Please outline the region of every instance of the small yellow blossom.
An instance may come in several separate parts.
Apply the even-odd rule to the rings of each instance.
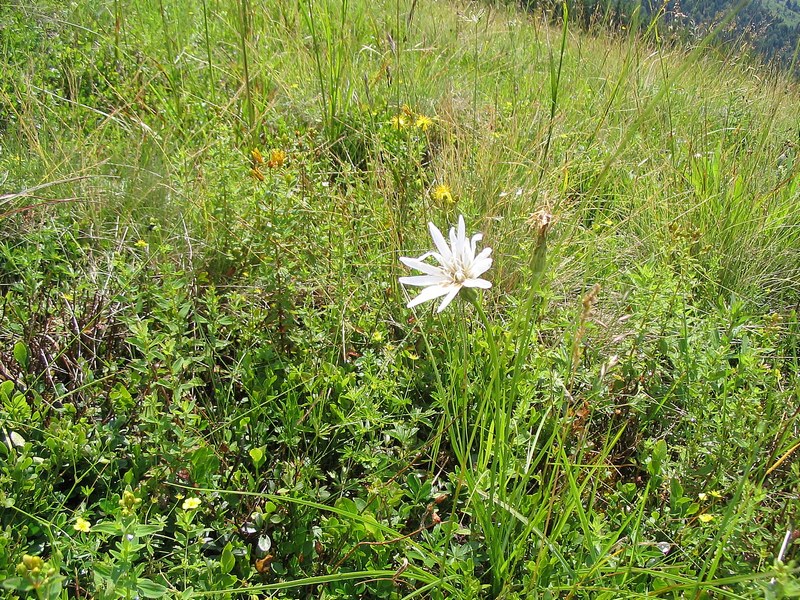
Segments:
[[[699,500],[704,501],[708,498],[708,494],[704,493],[706,492],[702,492],[698,494],[698,496]]]
[[[264,175],[258,167],[253,167],[250,171],[251,176],[259,181],[263,181],[265,180],[265,176]]]
[[[280,149],[273,149],[270,153],[270,157],[267,163],[267,166],[272,169],[279,168],[283,166],[286,162],[287,156],[286,152]]]
[[[141,239],[139,239],[135,244],[136,247],[141,248],[146,248],[148,247],[148,243],[145,241]]]
[[[87,520],[79,516],[73,526],[73,529],[78,532],[89,533],[91,528],[91,523]]]
[[[423,131],[427,131],[433,124],[433,120],[428,117],[423,115],[419,115],[415,122],[415,126]]]
[[[709,492],[710,495],[715,498],[720,499],[723,497],[721,493],[718,491],[714,490]]]
[[[705,513],[698,516],[698,520],[699,520],[703,523],[708,523],[714,519],[714,516],[710,514],[706,513]]]
[[[405,129],[407,125],[407,121],[405,115],[395,115],[390,121],[391,126],[396,129],[400,130]]]
[[[254,165],[260,165],[264,163],[264,159],[262,154],[257,148],[251,149],[251,155]]]
[[[440,203],[451,204],[455,203],[451,190],[449,186],[445,184],[438,184],[433,188],[431,192],[431,196],[433,200]]]
[[[201,503],[200,499],[196,497],[191,497],[184,500],[182,504],[182,509],[186,511],[190,510],[194,510],[200,507]]]

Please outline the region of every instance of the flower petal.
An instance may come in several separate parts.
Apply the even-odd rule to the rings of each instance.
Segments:
[[[466,279],[463,283],[463,287],[474,288],[488,289],[492,287],[491,282],[480,278],[472,278],[470,279]]]
[[[441,313],[451,302],[453,300],[460,290],[460,286],[453,286],[453,287],[448,294],[443,300],[437,309],[437,313]]]
[[[457,260],[461,257],[460,242],[457,236],[455,227],[451,227],[449,232],[449,236],[452,249],[452,257]]]
[[[490,258],[481,258],[480,260],[476,260],[472,265],[468,273],[471,278],[476,278],[485,273],[492,265],[494,261]]]
[[[418,259],[406,257],[400,257],[400,261],[407,266],[420,271],[429,275],[441,276],[445,275],[441,268],[426,263]]]
[[[412,300],[407,305],[408,308],[412,308],[417,305],[423,302],[434,299],[447,294],[451,291],[451,286],[437,285],[427,287],[423,290]]]
[[[475,259],[476,245],[478,241],[482,240],[483,236],[481,233],[477,233],[473,236],[468,244],[469,250],[469,257],[471,261]]]
[[[422,275],[420,276],[399,277],[399,281],[401,284],[415,286],[424,286],[444,284],[449,280],[445,276],[439,275]]]
[[[448,246],[444,237],[439,229],[430,221],[428,225],[433,240],[442,258],[446,260],[450,260],[452,256],[451,250]]]
[[[472,255],[470,253],[470,242],[466,235],[465,225],[463,215],[459,215],[458,226],[456,235],[458,250],[454,249],[453,254],[459,258],[464,266],[468,266],[472,260]]]
[[[437,252],[433,251],[429,251],[418,257],[417,261],[418,260],[423,261],[430,257],[435,258],[440,265],[444,265],[446,262],[442,256]]]

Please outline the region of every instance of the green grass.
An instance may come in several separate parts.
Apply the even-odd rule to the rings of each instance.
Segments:
[[[505,5],[402,0],[388,2],[171,0],[55,3],[0,4],[0,504],[0,580],[8,597],[73,598],[623,598],[777,598],[797,596],[796,543],[780,548],[797,519],[800,257],[798,90],[795,82],[739,58],[674,47],[650,32],[619,37],[554,25]],[[431,248],[426,222],[448,229],[461,215],[493,250],[492,288],[471,302],[460,298],[438,316],[428,303],[408,310],[399,256],[417,256]],[[450,187],[449,198],[432,193],[440,183]]]

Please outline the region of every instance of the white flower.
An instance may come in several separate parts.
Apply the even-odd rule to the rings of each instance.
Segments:
[[[441,232],[432,222],[428,224],[437,251],[428,252],[417,258],[400,257],[400,261],[407,266],[425,273],[425,275],[398,278],[401,284],[424,287],[423,291],[407,304],[409,309],[423,302],[444,296],[437,312],[443,311],[463,287],[488,289],[492,286],[489,281],[479,278],[492,266],[491,248],[485,248],[476,256],[476,243],[482,239],[482,233],[477,233],[470,238],[466,237],[464,219],[460,215],[457,229],[453,227],[449,231],[450,247]],[[434,257],[440,266],[435,266],[423,261],[429,257]]]

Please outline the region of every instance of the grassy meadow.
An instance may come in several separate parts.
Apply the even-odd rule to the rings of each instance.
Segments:
[[[800,596],[797,559],[800,511],[800,321],[800,89],[794,79],[702,42],[677,48],[652,28],[636,32],[581,31],[501,3],[418,0],[11,0],[0,4],[0,580],[4,598],[333,598],[444,599],[792,598]],[[460,295],[440,314],[437,301],[406,307],[419,291],[397,280],[415,274],[399,261],[434,249],[428,221],[447,234],[460,217],[492,252],[491,288]]]

